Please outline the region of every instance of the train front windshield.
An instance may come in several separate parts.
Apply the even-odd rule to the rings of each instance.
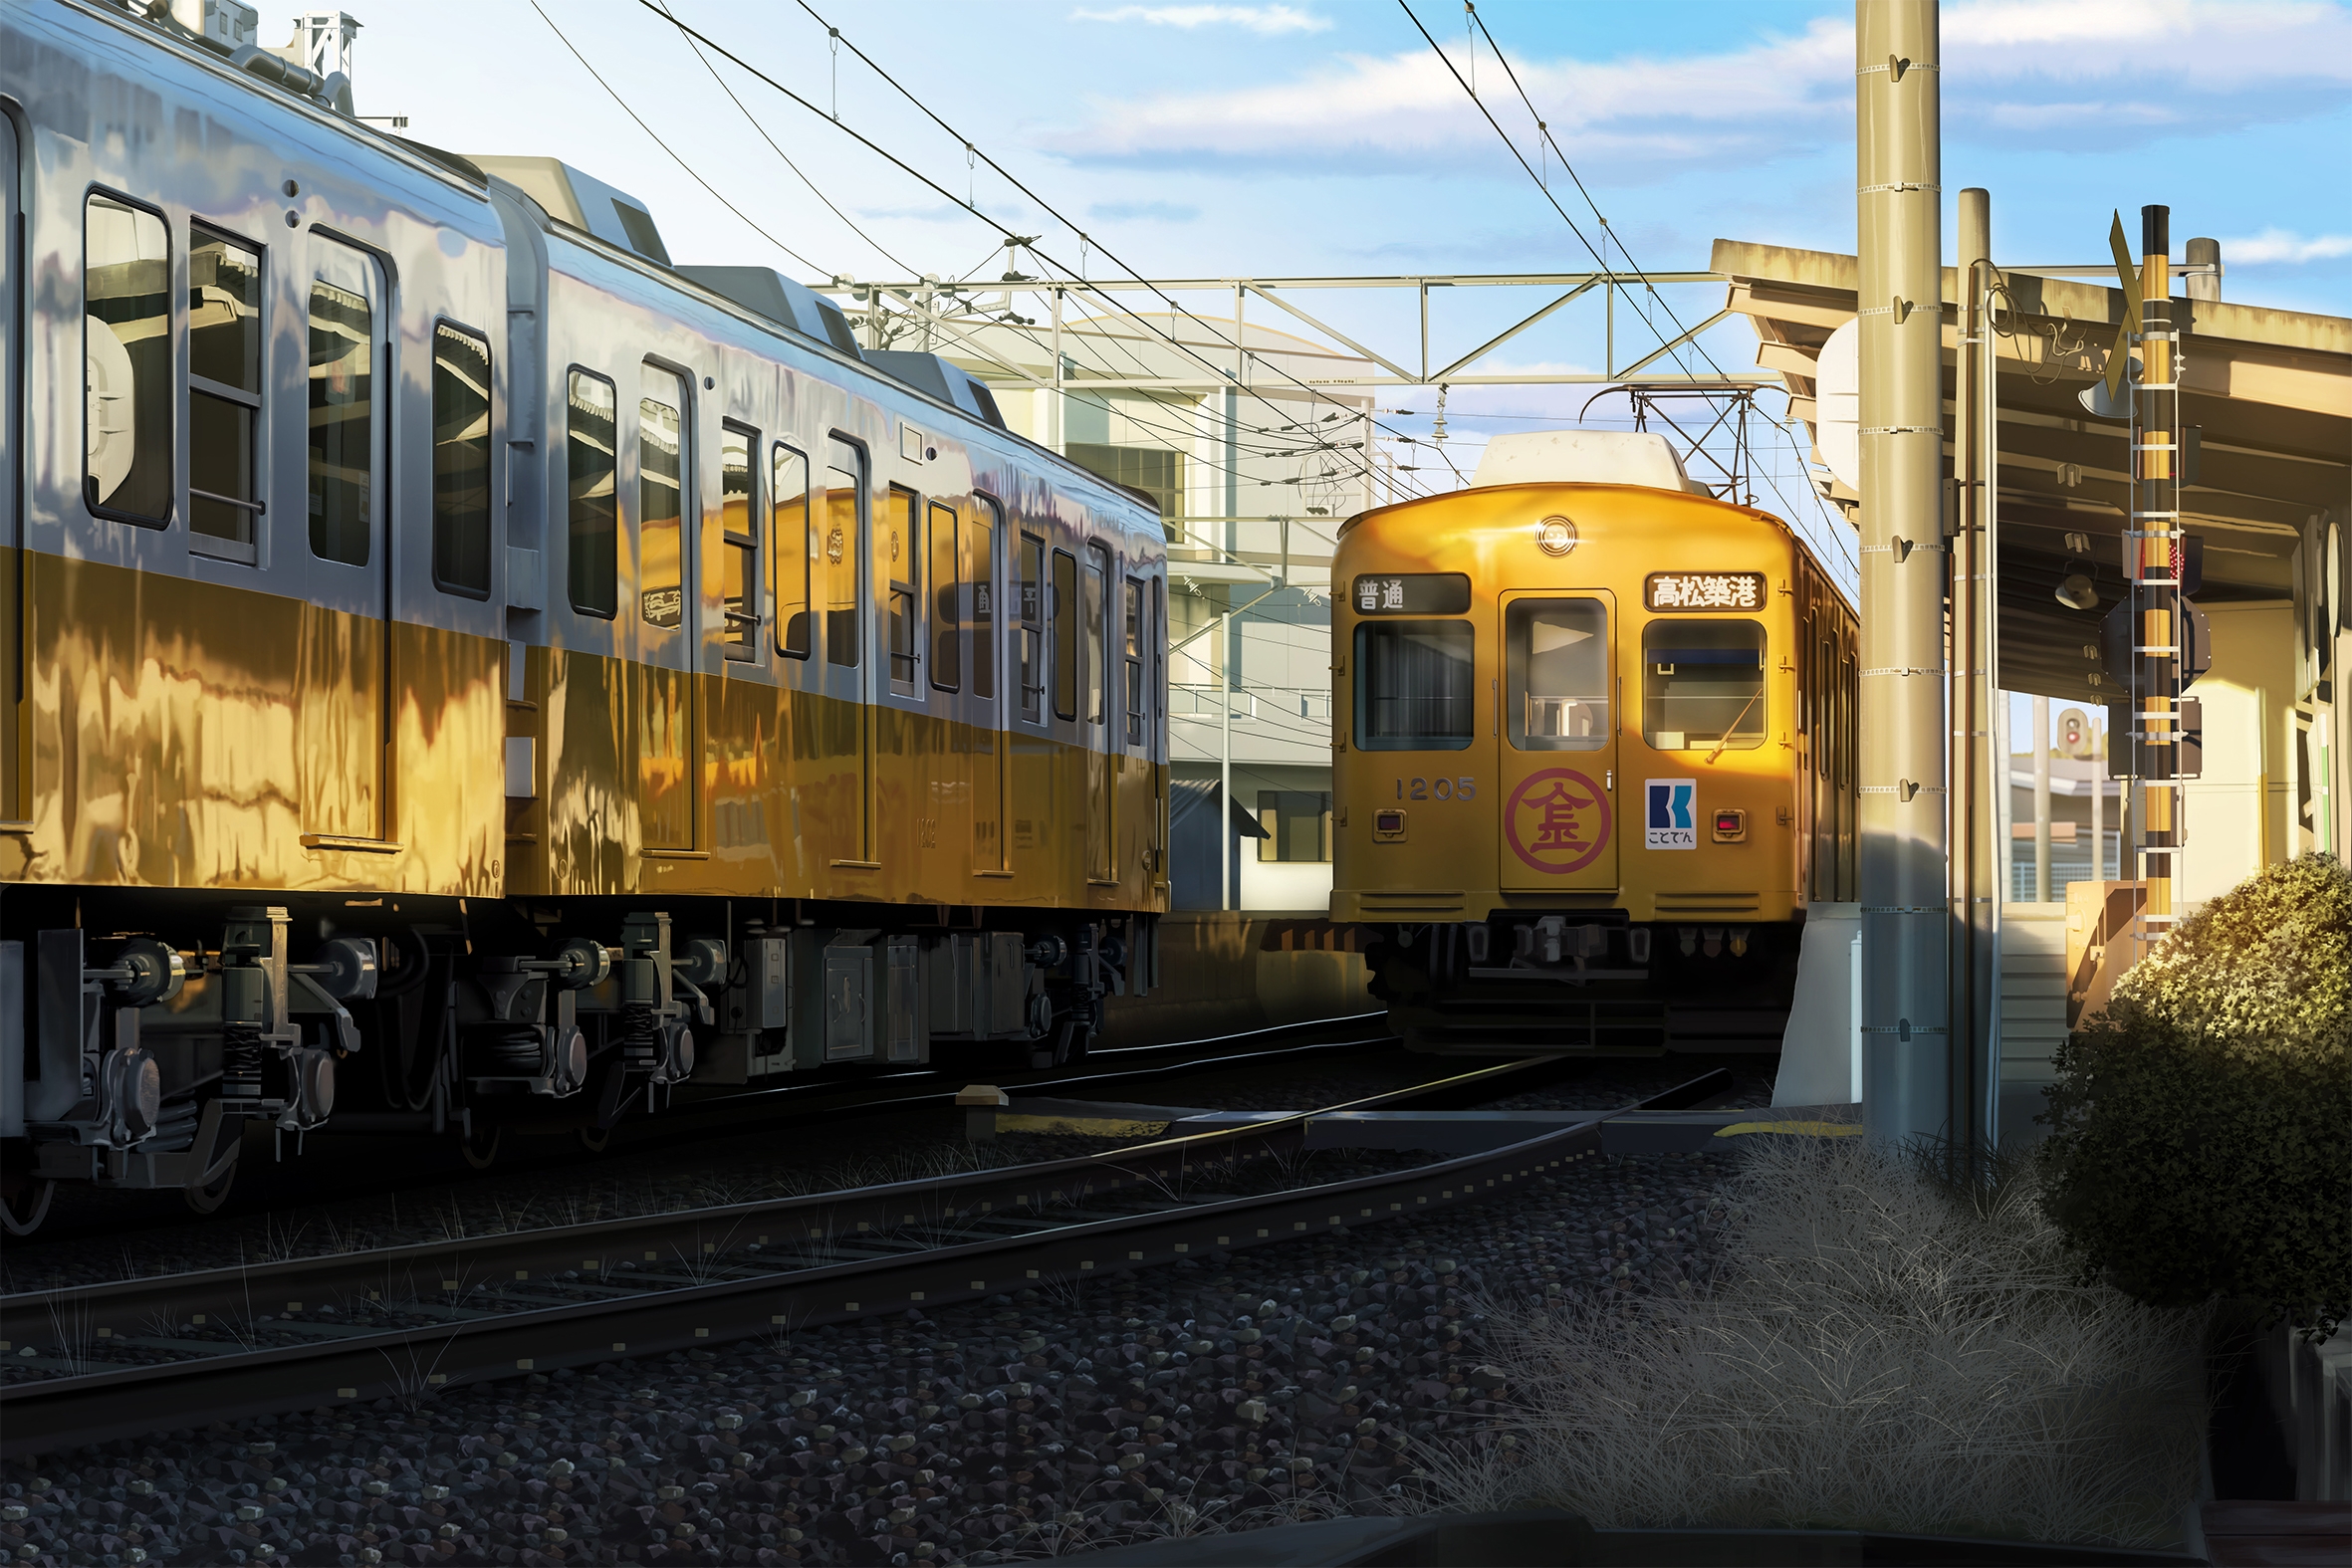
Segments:
[[[1356,633],[1357,704],[1356,725],[1358,744],[1364,751],[1461,750],[1468,748],[1475,728],[1474,630],[1467,621],[1433,620],[1359,624]]]
[[[1749,749],[1762,745],[1765,734],[1764,631],[1760,623],[1747,620],[1653,620],[1643,633],[1645,740],[1659,751]]]

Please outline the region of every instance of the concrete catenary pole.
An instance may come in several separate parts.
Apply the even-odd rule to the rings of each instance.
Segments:
[[[1989,1150],[1998,1137],[1998,952],[1999,896],[1997,880],[2006,862],[1995,843],[2003,818],[1997,790],[2006,786],[2007,760],[1996,757],[1993,741],[1998,655],[1995,582],[1998,446],[1997,348],[1987,292],[1993,284],[1989,191],[1970,187],[1959,195],[1957,273],[1961,333],[1956,363],[1955,478],[1958,515],[1953,535],[1952,609],[1950,891],[1952,1041],[1949,1082],[1956,1141],[1977,1150]]]
[[[2045,695],[2034,695],[2031,700],[2031,739],[2033,750],[2031,769],[2033,816],[2034,902],[2045,903],[2051,900],[2051,835],[2050,699]]]
[[[1936,0],[1859,0],[1856,7],[1861,496],[1861,890],[1864,971],[1864,1122],[1875,1143],[1951,1136],[1949,995],[1946,888],[1945,549],[1941,512],[1944,431],[1941,356],[1939,18]]]

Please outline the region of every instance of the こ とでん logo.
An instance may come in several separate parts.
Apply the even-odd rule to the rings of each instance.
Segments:
[[[1588,866],[1609,842],[1611,815],[1606,792],[1583,773],[1571,769],[1553,768],[1530,774],[1512,794],[1504,809],[1505,833],[1511,848],[1525,864],[1547,874],[1568,874]]]

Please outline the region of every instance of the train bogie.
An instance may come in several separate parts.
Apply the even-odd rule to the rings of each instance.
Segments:
[[[1540,437],[1499,437],[1471,490],[1368,512],[1345,525],[1335,560],[1334,710],[1345,730],[1336,740],[1334,920],[1366,928],[1376,988],[1407,1037],[1428,1048],[1708,1048],[1767,1037],[1793,979],[1797,928],[1809,903],[1851,896],[1853,615],[1798,540],[1778,520],[1693,492],[1661,437],[1583,435],[1563,452]]]
[[[1151,986],[1165,873],[1165,543],[1152,507],[1005,430],[983,388],[929,355],[864,355],[830,305],[753,269],[674,270],[642,205],[551,159],[468,160],[365,130],[330,82],[242,57],[144,14],[73,0],[0,15],[0,185],[27,241],[0,261],[0,361],[11,471],[0,487],[0,638],[18,694],[0,717],[0,1155],[9,1228],[28,1228],[54,1180],[181,1189],[216,1203],[244,1130],[454,1135],[479,1156],[509,1124],[604,1131],[626,1114],[792,1072],[1009,1051],[1023,1062],[1082,1051],[1108,994]]]

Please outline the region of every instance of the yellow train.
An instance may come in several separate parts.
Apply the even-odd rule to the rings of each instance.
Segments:
[[[248,1127],[453,1136],[480,1161],[515,1122],[574,1128],[590,1144],[685,1084],[743,1085],[838,1064],[926,1062],[936,1045],[1064,1060],[1083,1051],[1106,998],[1153,985],[1156,915],[1166,907],[1165,542],[1154,507],[1009,432],[985,386],[930,353],[862,353],[837,309],[763,269],[675,267],[641,202],[552,158],[466,159],[373,131],[353,118],[330,12],[310,19],[313,64],[178,26],[170,9],[60,2],[0,14],[0,406],[7,450],[0,499],[0,1220],[29,1231],[59,1180],[222,1198]]]
[[[1789,526],[1762,512],[1712,499],[1658,434],[1555,431],[1496,437],[1467,490],[1373,510],[1347,520],[1334,559],[1334,924],[1353,926],[1395,1028],[1420,1049],[1465,1053],[1544,1047],[1610,1052],[1776,1048],[1807,906],[1855,896],[1856,615]]]

